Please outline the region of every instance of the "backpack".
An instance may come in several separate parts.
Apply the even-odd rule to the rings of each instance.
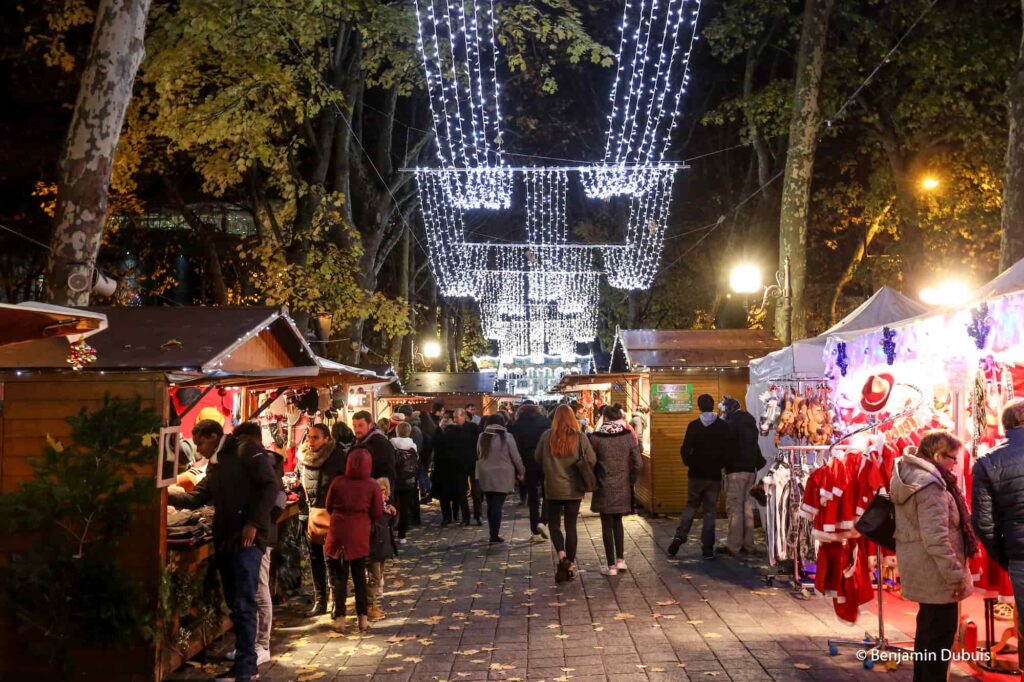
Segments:
[[[419,458],[417,452],[413,450],[403,449],[396,449],[395,460],[396,464],[397,486],[400,491],[407,490],[416,489],[419,470]]]

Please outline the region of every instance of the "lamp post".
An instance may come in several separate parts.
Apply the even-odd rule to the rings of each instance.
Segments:
[[[413,355],[414,362],[417,356],[425,369],[431,367],[431,361],[441,356],[441,347],[440,342],[435,339],[428,339],[421,344],[421,351],[414,350]]]
[[[766,286],[762,284],[760,272],[757,267],[749,264],[744,264],[734,267],[731,273],[730,280],[731,287],[736,293],[753,294],[763,289],[763,298],[757,313],[762,313],[767,309],[768,299],[773,298],[780,298],[782,303],[782,343],[787,346],[791,344],[792,308],[792,300],[790,266],[790,258],[787,254],[784,259],[782,269],[775,273],[775,283]]]

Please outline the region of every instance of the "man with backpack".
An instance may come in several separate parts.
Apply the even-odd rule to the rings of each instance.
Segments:
[[[397,479],[395,496],[397,500],[398,514],[398,539],[400,544],[404,544],[408,528],[418,508],[418,476],[420,464],[417,445],[411,437],[412,431],[411,425],[406,422],[399,422],[395,428],[396,435],[390,441],[395,450],[395,464]]]

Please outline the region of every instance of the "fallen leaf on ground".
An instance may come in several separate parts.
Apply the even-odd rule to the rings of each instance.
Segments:
[[[566,634],[557,634],[559,635],[555,635],[556,638],[561,639],[568,639],[570,636]]]
[[[516,666],[512,664],[495,663],[491,663],[490,668],[493,671],[498,671],[511,670],[516,668]]]
[[[704,637],[709,638],[722,638],[722,635],[718,633],[714,632],[709,632],[704,634]]]
[[[698,625],[703,623],[703,621],[701,620],[688,620],[687,623],[693,625]]]
[[[651,668],[651,672],[666,672],[666,669],[661,667],[653,667],[655,668]]]
[[[397,666],[395,667],[391,667],[384,669],[389,673],[402,672],[405,668],[401,666]]]
[[[312,672],[299,675],[296,679],[296,682],[312,682],[319,679],[326,677],[326,672],[319,671],[317,672]]]
[[[634,614],[630,613],[617,613],[614,617],[615,620],[626,620],[634,618]]]
[[[657,607],[658,606],[662,606],[675,605],[679,603],[677,600],[666,600],[664,601],[660,601],[656,602]]]
[[[793,666],[794,668],[802,670],[807,670],[811,669],[811,665],[804,663],[795,663]]]
[[[403,659],[404,662],[418,663],[422,662],[423,658],[414,656],[410,656]]]

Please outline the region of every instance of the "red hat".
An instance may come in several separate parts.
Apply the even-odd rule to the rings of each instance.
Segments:
[[[862,389],[862,394],[860,402],[861,409],[867,413],[876,413],[882,410],[885,406],[891,394],[894,383],[894,379],[893,375],[886,373],[869,376]]]

